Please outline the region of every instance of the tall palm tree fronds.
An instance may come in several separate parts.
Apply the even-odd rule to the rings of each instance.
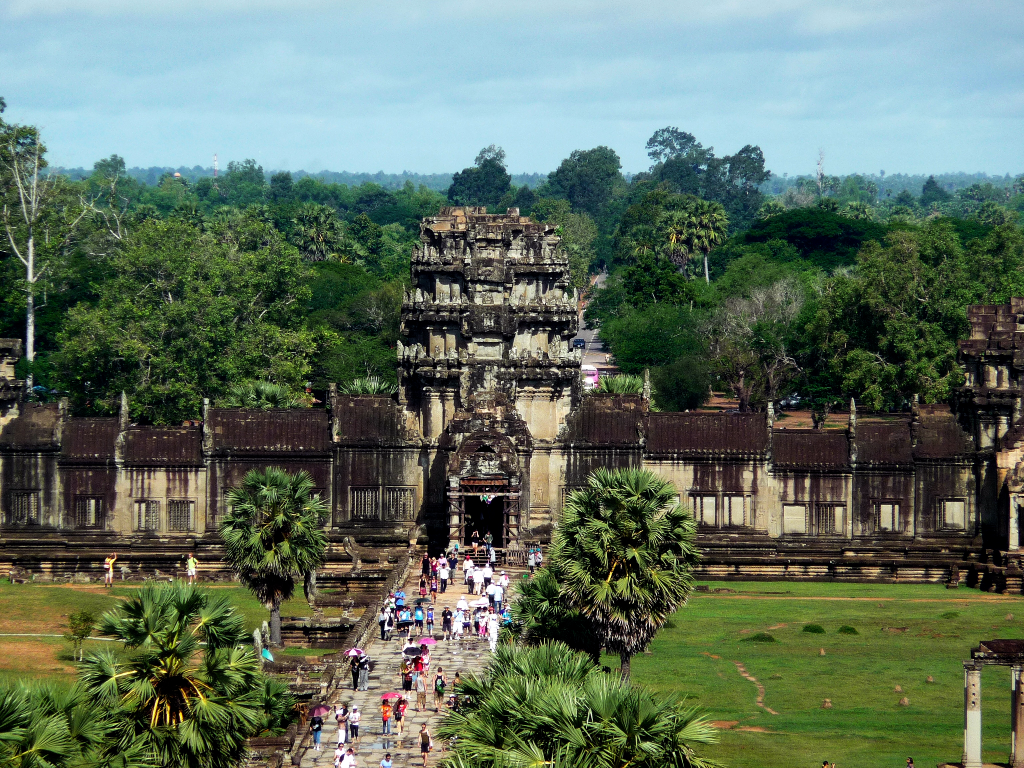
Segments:
[[[225,558],[242,582],[271,611],[271,643],[281,644],[280,604],[294,593],[296,577],[303,578],[324,564],[328,539],[321,527],[328,511],[319,494],[313,495],[313,481],[308,472],[301,471],[293,475],[280,468],[268,467],[263,470],[252,470],[246,474],[241,485],[228,491],[227,497],[231,510],[220,525],[220,532],[225,544]]]
[[[350,395],[393,395],[397,393],[398,389],[397,384],[385,380],[377,376],[370,376],[357,378],[346,384],[339,387],[339,391],[343,394]]]
[[[572,652],[562,643],[552,643],[533,648],[501,646],[483,676],[468,676],[460,691],[466,706],[448,716],[438,732],[442,738],[454,738],[454,748],[447,765],[480,768],[538,768],[545,766],[658,768],[665,766],[701,768],[712,765],[695,754],[692,745],[713,742],[717,733],[697,712],[672,699],[659,699],[644,688],[607,677],[585,654]]]
[[[310,407],[311,399],[303,393],[298,393],[285,386],[267,381],[257,380],[243,383],[233,386],[223,401],[223,406],[266,410],[274,408],[293,408]]]
[[[587,653],[596,663],[599,658],[601,647],[596,635],[590,631],[589,623],[577,610],[567,605],[561,594],[561,585],[552,563],[538,570],[532,579],[515,582],[515,597],[510,601],[514,628],[517,632],[519,641],[528,645],[536,645],[550,641],[561,640],[575,650]]]
[[[311,202],[303,204],[292,221],[294,225],[292,240],[307,260],[312,261],[334,260],[349,264],[352,260],[343,247],[345,236],[344,226],[331,206]]]
[[[252,649],[241,645],[247,638],[242,616],[225,599],[198,588],[178,583],[159,587],[147,587],[101,619],[99,633],[121,640],[131,654],[121,659],[108,650],[88,656],[80,668],[80,677],[93,702],[112,714],[118,725],[115,740],[120,751],[141,748],[156,764],[205,768],[233,768],[243,756],[245,739],[270,726],[279,731],[288,724],[279,714],[294,705],[287,691],[275,686],[268,691]]]
[[[684,240],[689,251],[702,254],[706,282],[710,283],[708,260],[708,253],[724,241],[728,232],[729,220],[724,208],[718,203],[695,198],[686,211],[687,220]]]
[[[550,552],[551,562],[559,567],[565,601],[589,620],[605,648],[621,657],[623,678],[628,678],[630,657],[646,649],[659,628],[677,608],[684,604],[693,587],[692,570],[699,557],[695,542],[696,524],[691,514],[677,503],[675,487],[646,469],[597,469],[591,474],[587,486],[568,495]]]
[[[118,744],[118,723],[110,710],[94,702],[82,685],[62,687],[33,683],[0,690],[0,765],[18,766],[22,768],[69,768],[88,765],[100,768],[156,768],[157,761],[137,744],[122,750]]]

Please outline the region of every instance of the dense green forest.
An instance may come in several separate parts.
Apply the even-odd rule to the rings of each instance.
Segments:
[[[47,168],[44,139],[35,128],[3,122],[0,99],[0,182],[4,230],[0,250],[0,336],[26,339],[26,353],[18,368],[40,400],[68,396],[79,414],[112,413],[125,390],[136,420],[167,424],[198,417],[204,396],[225,404],[239,385],[269,380],[313,400],[331,382],[346,383],[372,376],[393,381],[400,308],[421,219],[450,204],[484,205],[497,212],[512,206],[559,227],[577,289],[592,295],[587,312],[625,373],[651,368],[659,407],[682,410],[703,404],[711,388],[734,394],[746,410],[799,392],[819,415],[854,397],[868,409],[903,409],[913,397],[940,403],[960,384],[955,343],[967,333],[966,305],[1024,295],[1024,245],[1019,216],[1024,209],[1024,180],[950,175],[921,179],[918,188],[884,186],[879,176],[776,178],[755,144],[724,155],[677,128],[661,128],[647,142],[651,168],[627,178],[615,151],[605,146],[574,151],[545,177],[511,176],[501,147],[485,147],[466,170],[414,185],[414,175],[267,173],[253,160],[231,163],[215,178],[200,167],[146,175],[114,154],[75,174]],[[603,289],[590,288],[593,274],[608,274]]]

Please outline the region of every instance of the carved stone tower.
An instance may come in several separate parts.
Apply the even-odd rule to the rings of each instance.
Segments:
[[[569,279],[568,259],[558,247],[559,239],[551,225],[535,223],[512,208],[504,215],[489,215],[483,207],[442,208],[439,216],[425,219],[421,226],[421,247],[412,258],[412,287],[404,299],[398,355],[399,401],[408,421],[437,452],[431,481],[446,488],[447,524],[450,541],[466,541],[473,530],[490,531],[497,542],[518,538],[520,498],[529,498],[530,461],[536,446],[550,451],[579,391],[580,354],[570,347],[578,327],[576,298]]]
[[[405,341],[399,347],[400,404],[417,419],[422,436],[431,441],[439,438],[458,410],[471,409],[474,401],[498,397],[515,406],[535,439],[554,439],[570,408],[573,388],[579,377],[580,356],[570,348],[578,326],[575,294],[569,282],[568,259],[557,247],[559,240],[551,225],[535,223],[512,207],[506,215],[488,215],[482,207],[443,208],[439,216],[426,219],[421,226],[422,247],[412,257],[412,287],[403,303],[401,331]]]

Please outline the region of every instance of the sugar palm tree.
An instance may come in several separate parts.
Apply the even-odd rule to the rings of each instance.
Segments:
[[[715,730],[696,711],[682,707],[675,699],[658,699],[645,689],[604,675],[585,654],[573,652],[562,643],[553,643],[531,648],[501,645],[483,676],[468,675],[460,688],[468,703],[457,712],[450,714],[438,732],[442,738],[456,737],[450,762],[454,766],[489,768],[540,768],[544,766],[572,766],[576,768],[660,768],[664,766],[695,768],[708,764],[693,751],[693,745],[715,741]]]
[[[691,514],[677,503],[675,487],[652,472],[636,468],[600,469],[593,471],[586,487],[568,494],[562,518],[550,551],[551,561],[560,568],[564,600],[591,622],[593,630],[607,650],[620,656],[623,678],[628,680],[631,657],[647,648],[657,631],[677,608],[684,604],[692,588],[692,570],[699,557],[695,544],[696,524]]]
[[[590,624],[578,611],[568,606],[561,594],[562,585],[552,563],[538,570],[532,579],[518,581],[515,585],[514,599],[510,601],[514,634],[521,643],[533,646],[560,639],[573,649],[587,653],[596,665],[599,659],[601,648],[600,641],[590,630]]]
[[[725,240],[728,230],[729,222],[728,217],[723,207],[717,203],[695,198],[685,211],[687,221],[683,240],[689,252],[702,254],[706,283],[710,282],[709,273],[708,254]]]
[[[16,688],[0,689],[0,764],[28,768],[76,768],[87,765],[99,768],[156,768],[157,762],[137,743],[122,749],[118,744],[117,724],[112,711],[94,702],[82,685],[54,686],[29,682]]]
[[[349,264],[350,258],[346,255],[339,254],[344,239],[344,226],[331,206],[312,202],[301,205],[293,221],[294,225],[292,239],[307,260],[311,261],[338,260]]]
[[[670,260],[683,271],[691,255],[689,237],[691,220],[686,211],[676,210],[666,213],[662,224],[666,241],[667,252]]]
[[[309,398],[282,385],[262,380],[256,380],[233,386],[222,403],[228,407],[252,408],[266,410],[273,408],[294,408],[309,407],[311,403]]]
[[[98,633],[121,640],[131,655],[119,656],[108,650],[87,657],[81,667],[81,680],[95,703],[112,713],[118,723],[117,744],[123,750],[141,746],[157,765],[191,768],[234,768],[244,755],[245,739],[260,732],[269,718],[279,727],[282,721],[272,713],[292,707],[286,691],[275,688],[270,702],[253,648],[241,645],[247,639],[243,619],[224,597],[214,597],[205,590],[177,583],[158,587],[147,587],[101,619]]]
[[[225,558],[242,582],[270,611],[271,644],[281,644],[280,605],[294,593],[296,577],[305,579],[324,563],[328,540],[321,527],[328,510],[318,494],[313,496],[313,482],[308,472],[302,471],[291,474],[280,468],[268,467],[263,470],[252,470],[246,474],[241,485],[228,491],[227,497],[230,511],[219,527],[225,546]]]

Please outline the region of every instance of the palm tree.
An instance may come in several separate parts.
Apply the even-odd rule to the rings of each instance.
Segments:
[[[543,766],[572,766],[576,768],[658,768],[666,766],[698,768],[708,764],[695,754],[691,745],[715,741],[715,730],[695,710],[684,708],[675,699],[658,699],[645,689],[603,674],[585,654],[573,652],[563,643],[552,643],[533,648],[501,645],[483,676],[468,675],[460,690],[468,705],[449,715],[439,730],[441,738],[455,738],[451,764],[484,768],[539,768]]]
[[[397,393],[398,389],[397,384],[385,380],[380,377],[371,375],[365,377],[357,378],[339,388],[340,392],[347,395],[393,395]]]
[[[687,218],[684,241],[689,251],[702,254],[706,282],[710,283],[708,260],[708,253],[724,241],[728,231],[729,221],[724,208],[718,203],[695,198],[685,212]]]
[[[231,509],[219,528],[225,543],[225,558],[242,582],[271,612],[271,642],[276,646],[281,644],[280,605],[294,593],[296,576],[305,579],[324,563],[328,540],[321,527],[328,510],[319,495],[312,495],[313,482],[308,472],[301,471],[293,475],[280,468],[268,467],[263,470],[252,470],[246,474],[241,485],[228,491],[227,499]]]
[[[227,407],[237,407],[267,410],[273,408],[296,408],[307,407],[311,405],[310,398],[279,384],[261,380],[257,380],[240,384],[233,386],[223,401],[223,405]]]
[[[663,222],[664,234],[667,241],[667,249],[670,261],[682,270],[684,270],[691,254],[689,241],[690,219],[686,211],[677,210],[666,213]]]
[[[155,768],[158,764],[144,749],[141,744],[132,744],[123,750],[118,743],[117,725],[113,711],[94,702],[83,686],[76,684],[70,687],[28,683],[18,687],[0,690],[0,764],[30,768],[76,768],[87,765],[99,768]]]
[[[317,203],[304,203],[299,209],[293,221],[294,226],[292,236],[292,241],[309,261],[339,260],[348,264],[349,256],[340,257],[338,252],[344,239],[344,228],[333,207]]]
[[[562,585],[553,565],[548,565],[538,570],[532,579],[518,581],[515,585],[514,599],[510,601],[513,633],[521,643],[534,646],[557,640],[564,642],[573,649],[587,653],[596,665],[599,660],[601,648],[599,639],[591,632],[589,622],[576,610],[568,606],[561,596]]]
[[[620,656],[623,680],[629,677],[631,657],[647,648],[659,628],[678,607],[684,604],[693,587],[692,570],[699,557],[695,544],[696,524],[691,514],[677,503],[675,487],[646,469],[599,469],[593,471],[585,488],[569,493],[550,553],[552,562],[561,570],[564,596],[568,605],[587,617],[605,649]]]
[[[87,657],[81,668],[81,680],[95,703],[112,713],[118,724],[117,743],[122,751],[141,746],[157,765],[197,768],[234,768],[244,755],[245,739],[260,732],[269,718],[278,732],[288,724],[275,714],[294,705],[286,691],[276,686],[269,697],[253,649],[242,645],[247,639],[243,618],[224,597],[215,597],[205,590],[177,583],[158,587],[148,586],[101,619],[99,633],[121,640],[130,654],[117,655],[107,650]]]

